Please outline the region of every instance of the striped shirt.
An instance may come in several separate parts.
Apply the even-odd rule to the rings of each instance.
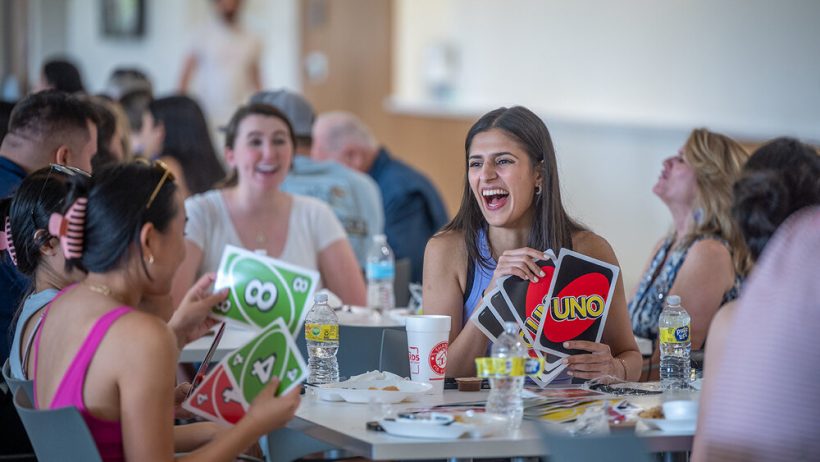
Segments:
[[[820,332],[820,207],[814,206],[795,213],[776,232],[744,287],[735,316],[727,332],[726,345],[709,383],[710,396],[703,396],[701,401],[709,405],[701,410],[693,460],[746,461],[782,461],[815,460],[820,456],[820,402],[817,398],[817,388],[820,383],[820,347],[817,339]]]

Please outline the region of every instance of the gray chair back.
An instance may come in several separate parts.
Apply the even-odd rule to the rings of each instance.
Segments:
[[[408,353],[408,349],[407,334],[405,330],[393,329],[384,329],[382,333],[379,361],[379,370],[393,373],[403,377],[409,377],[410,373]]]
[[[378,346],[380,345],[383,327],[357,326],[340,325],[339,329],[340,345],[337,355],[340,377],[348,377],[379,369],[379,351]],[[297,338],[297,344],[306,362],[308,358],[306,342],[302,328]]]
[[[395,262],[394,291],[396,307],[407,307],[410,299],[409,283],[411,278],[412,267],[410,258],[405,258],[397,259]]]
[[[59,409],[39,410],[33,408],[32,401],[21,387],[14,395],[14,405],[28,434],[39,462],[64,461],[68,460],[77,461],[101,462],[101,457],[91,434],[83,418],[77,409],[73,407],[68,407]]]
[[[5,382],[9,387],[13,396],[20,387],[27,393],[30,400],[33,400],[33,382],[30,380],[22,380],[11,377],[9,358],[7,358],[2,367],[2,375]]]
[[[573,436],[566,434],[556,433],[544,430],[545,453],[549,462],[651,462],[648,449],[645,445],[633,432],[625,431],[616,432],[609,435],[593,436]]]

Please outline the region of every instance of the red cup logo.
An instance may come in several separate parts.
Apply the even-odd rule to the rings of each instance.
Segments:
[[[443,341],[434,346],[429,355],[429,364],[433,372],[439,375],[444,375],[447,361],[448,341]]]

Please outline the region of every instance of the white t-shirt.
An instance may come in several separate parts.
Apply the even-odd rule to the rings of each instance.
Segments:
[[[261,41],[238,26],[230,26],[218,19],[214,19],[202,27],[194,34],[191,52],[196,58],[197,64],[194,79],[193,88],[209,119],[214,126],[224,126],[234,111],[249,98],[255,90],[252,75],[253,65],[258,65],[262,50]]]
[[[318,271],[318,256],[321,251],[340,239],[346,239],[345,231],[331,209],[321,201],[305,196],[291,195],[293,200],[290,213],[286,241],[281,255],[274,257],[285,262]],[[216,272],[224,247],[228,244],[244,247],[231,219],[222,194],[220,190],[213,190],[188,198],[185,203],[187,218],[185,230],[187,240],[198,246],[203,252],[203,257],[197,272],[197,277],[207,272]]]

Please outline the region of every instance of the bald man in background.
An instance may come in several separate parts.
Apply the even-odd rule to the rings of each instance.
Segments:
[[[425,175],[392,156],[384,147],[380,146],[368,127],[354,115],[346,112],[329,112],[319,116],[314,124],[311,156],[318,161],[334,160],[371,176],[381,189],[385,218],[385,233],[397,259],[409,258],[411,262],[411,282],[421,282],[424,250],[427,242],[448,220],[446,209],[437,190]]]

